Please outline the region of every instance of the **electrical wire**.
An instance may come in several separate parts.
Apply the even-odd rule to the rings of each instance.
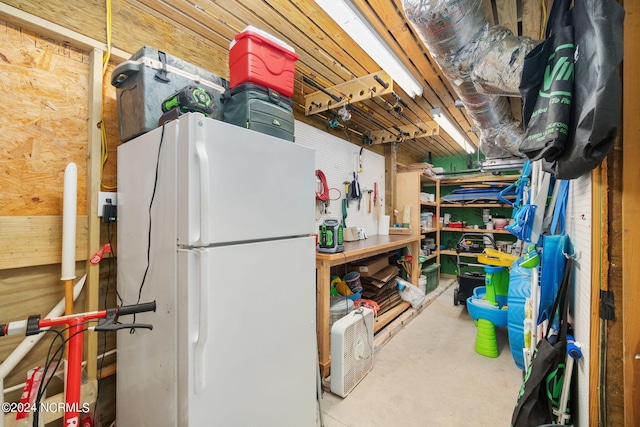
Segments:
[[[86,332],[88,327],[76,332],[65,339],[62,334],[70,329],[70,327],[66,327],[59,331],[54,329],[47,329],[39,331],[40,333],[45,332],[53,332],[57,334],[51,342],[46,356],[42,379],[39,385],[38,390],[34,404],[34,408],[40,408],[42,399],[44,393],[54,377],[62,361],[62,353],[66,345],[70,339],[79,334]],[[40,411],[33,411],[33,418],[32,427],[39,427],[39,417]],[[62,342],[51,357],[51,351],[56,340],[56,338],[60,338]],[[45,382],[46,375],[49,371],[54,360],[59,354],[56,364],[49,377]],[[82,323],[86,325],[90,322],[94,322],[98,320],[90,319]]]
[[[319,187],[316,191],[316,200],[325,201],[329,200],[329,195],[330,189],[328,186],[326,177],[322,170],[318,169],[315,172]]]
[[[140,303],[142,291],[145,284],[147,275],[150,267],[150,261],[152,220],[152,209],[154,202],[157,188],[159,169],[161,151],[164,140],[165,125],[163,124],[159,143],[157,156],[154,182],[152,194],[148,210],[148,220],[149,218],[148,229],[147,254],[147,263],[139,289],[137,303],[138,304]],[[134,313],[133,318],[133,324],[135,324],[136,316]],[[134,333],[136,329],[132,328],[129,333]]]
[[[541,0],[542,15],[540,31],[540,38],[543,39],[545,38],[546,28],[546,21],[547,17],[546,2],[545,0]]]
[[[64,344],[64,337],[62,334],[62,332],[54,329],[49,329],[40,331],[45,333],[48,332],[57,333],[50,344],[45,361],[41,380],[39,385],[34,404],[35,408],[40,408],[40,404],[42,396],[45,390],[46,390],[46,386],[43,387],[46,377],[46,375],[49,370],[51,363],[49,359],[51,355],[53,344],[58,337]],[[33,411],[32,426],[34,427],[39,427],[39,411]],[[52,374],[50,378],[52,378],[59,366],[61,358],[59,358],[55,369]],[[50,380],[46,382],[48,386]]]
[[[108,309],[108,298],[111,282],[111,259],[116,256],[113,244],[112,245],[113,233],[113,223],[108,223],[108,242],[112,249],[111,251],[112,255],[107,260],[107,283],[103,301],[103,309]],[[100,410],[99,401],[101,389],[101,383],[98,379],[94,413],[94,420],[100,418]],[[104,366],[104,361],[105,357],[100,358],[100,365],[98,371],[98,378],[101,378]],[[107,335],[103,333],[103,352],[106,352],[107,342]],[[116,287],[116,297],[120,303],[118,304],[123,306],[123,301]],[[117,262],[114,267],[117,272]]]
[[[103,56],[102,65],[102,83],[104,86],[104,77],[106,73],[111,54],[112,44],[112,0],[106,0],[106,50]],[[117,189],[117,186],[109,186],[104,184],[103,181],[104,168],[109,156],[108,153],[108,145],[106,129],[104,118],[104,96],[102,99],[101,123],[100,127],[101,139],[101,154],[100,177],[100,187],[106,189],[112,190]]]

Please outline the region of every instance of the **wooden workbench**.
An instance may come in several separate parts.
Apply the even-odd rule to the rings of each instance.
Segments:
[[[317,291],[317,332],[319,359],[323,378],[328,376],[330,364],[330,295],[331,267],[348,263],[392,251],[404,247],[408,247],[410,253],[416,258],[420,252],[420,241],[423,236],[417,235],[376,235],[360,241],[344,243],[344,252],[338,253],[316,253]],[[417,287],[420,274],[420,265],[416,262],[411,262],[411,275],[413,284]]]

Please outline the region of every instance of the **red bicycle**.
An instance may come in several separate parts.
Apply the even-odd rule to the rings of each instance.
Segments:
[[[65,344],[68,343],[66,386],[64,414],[64,427],[80,427],[80,414],[81,406],[80,397],[83,351],[83,337],[85,331],[115,331],[121,329],[128,329],[139,328],[154,329],[151,324],[123,324],[118,322],[119,316],[130,315],[146,312],[156,312],[156,301],[145,303],[116,307],[108,309],[69,315],[55,318],[41,319],[39,315],[31,316],[26,320],[16,321],[5,324],[0,324],[0,336],[13,335],[33,335],[48,331],[55,331],[62,340],[62,344],[46,364],[44,370],[45,376],[55,358],[62,355]],[[40,406],[40,399],[49,382],[53,376],[53,373],[46,382],[44,376],[39,389],[35,403],[29,407],[34,408],[33,415],[33,426],[38,426],[38,417]],[[61,331],[48,329],[56,326],[67,326]],[[62,333],[68,330],[68,338],[64,339]],[[99,322],[94,326],[88,326],[89,322]],[[57,364],[59,365],[61,358],[59,358]]]

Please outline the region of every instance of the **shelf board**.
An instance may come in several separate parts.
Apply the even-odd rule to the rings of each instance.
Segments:
[[[443,208],[512,208],[512,206],[508,204],[494,203],[453,203],[441,202],[440,207]]]
[[[482,253],[460,253],[459,255],[463,257],[470,257],[477,258]],[[440,250],[440,254],[443,255],[458,255],[458,253],[454,250]]]
[[[420,202],[421,206],[424,206],[437,207],[437,203],[435,202],[428,202],[422,201]]]
[[[436,258],[439,254],[438,250],[437,252],[436,250],[435,252],[427,256],[425,260],[426,261]]]
[[[427,234],[436,232],[439,230],[436,228],[432,228],[430,229],[421,229],[421,234]]]
[[[486,182],[490,183],[501,182],[515,182],[519,178],[520,174],[510,175],[503,175],[483,174],[479,174],[479,175],[463,177],[455,178],[446,178],[440,180],[441,185],[458,185],[470,183],[481,183]]]
[[[489,230],[484,229],[462,228],[455,228],[445,227],[440,229],[442,230],[440,231],[460,232],[475,233],[480,233],[503,234],[510,234],[508,231],[504,230],[495,230],[497,229]]]

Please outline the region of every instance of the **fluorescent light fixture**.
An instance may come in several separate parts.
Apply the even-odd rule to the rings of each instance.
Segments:
[[[371,26],[355,6],[348,0],[315,0],[318,5],[389,75],[410,97],[421,96],[423,92],[423,87],[412,74],[396,56],[376,31]]]
[[[439,125],[443,129],[454,139],[456,143],[460,145],[467,153],[471,154],[475,152],[475,150],[472,144],[468,140],[458,129],[450,120],[448,117],[443,114],[441,108],[435,108],[430,111],[431,116]]]

